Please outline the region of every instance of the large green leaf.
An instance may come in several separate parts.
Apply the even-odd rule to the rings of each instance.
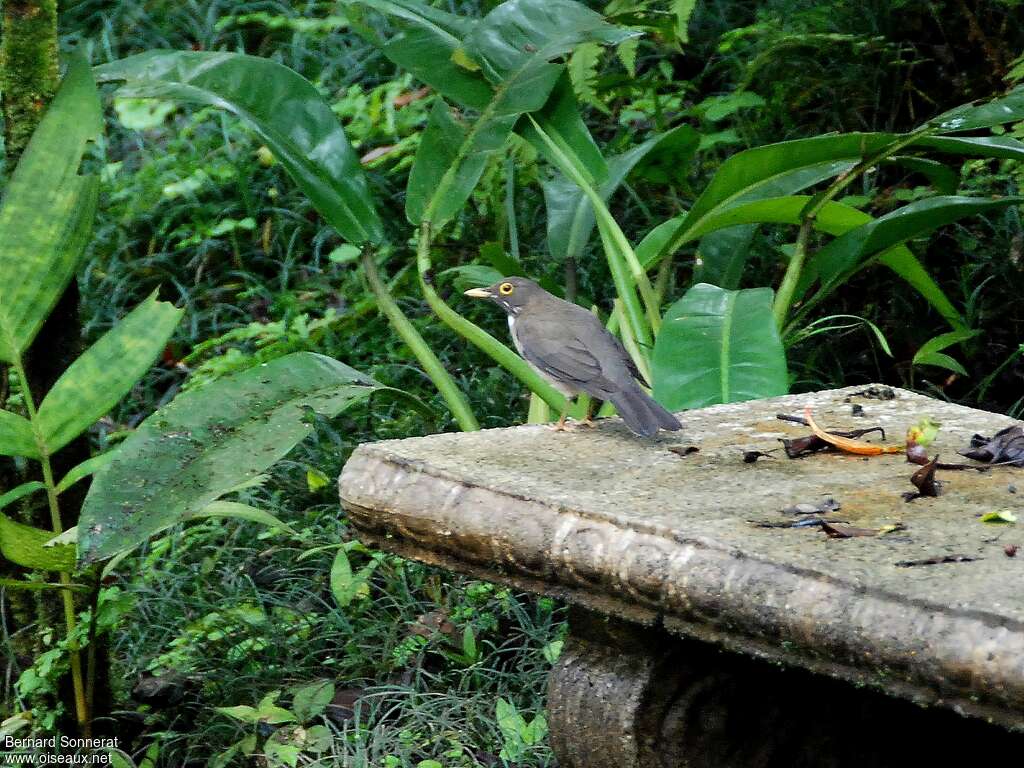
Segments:
[[[731,291],[707,284],[694,285],[678,302],[668,309],[654,348],[653,361],[653,389],[656,399],[668,409],[673,411],[785,394],[788,388],[785,352],[772,315],[773,291],[767,288]]]
[[[948,111],[928,122],[940,131],[950,133],[985,128],[1012,122],[1024,121],[1024,86],[1019,86],[1006,95],[984,103],[963,105]]]
[[[98,94],[87,63],[75,57],[62,84],[8,182],[0,210],[0,362],[14,362],[31,343],[42,324],[71,279],[90,234],[97,201],[98,179],[78,174],[87,143],[97,140],[102,131],[102,112]]]
[[[816,276],[821,284],[811,303],[816,303],[832,292],[872,256],[962,218],[1024,202],[1024,197],[1009,197],[996,200],[958,196],[937,196],[912,203],[884,216],[866,223],[848,232],[819,250],[807,265],[808,275]]]
[[[74,570],[76,553],[74,545],[61,544],[46,546],[56,535],[51,531],[41,530],[12,520],[4,514],[0,514],[0,554],[6,559],[23,567],[47,571],[70,572]]]
[[[21,456],[29,458],[39,458],[38,449],[30,422],[20,415],[0,409],[0,455],[11,456]]]
[[[564,55],[579,43],[589,41],[620,42],[634,33],[608,25],[600,15],[571,0],[509,0],[498,6],[473,27],[465,41],[463,55],[474,60],[494,87],[493,95],[475,122],[467,128],[460,127],[443,103],[433,110],[409,180],[406,213],[412,223],[428,220],[436,226],[451,218],[463,205],[475,186],[489,158],[503,146],[521,114],[538,110],[544,106],[564,71],[564,65],[552,63],[551,59]]]
[[[406,200],[406,213],[410,223],[417,224],[427,218],[436,229],[459,212],[474,189],[489,159],[502,148],[518,117],[514,115],[489,119],[482,118],[473,126],[462,125],[452,114],[447,104],[440,98],[435,102],[422,137],[408,181]]]
[[[267,59],[226,52],[152,51],[96,67],[96,77],[102,81],[125,81],[117,93],[123,97],[162,98],[218,107],[239,116],[262,139],[317,209],[342,236],[353,243],[378,242],[383,236],[383,228],[374,206],[360,162],[330,106],[311,83],[287,67]]]
[[[289,451],[313,429],[313,412],[331,417],[383,388],[380,384],[342,363],[317,354],[300,351],[183,393],[143,422],[122,444],[115,459],[95,475],[80,517],[80,555],[85,562],[96,562],[131,548],[162,529],[200,513],[218,497],[262,472]]]
[[[365,7],[386,16],[397,25],[399,31],[381,42],[374,33],[367,35],[391,61],[431,87],[444,97],[473,109],[483,110],[492,98],[492,88],[480,73],[456,63],[457,53],[462,47],[462,39],[476,21],[448,14],[416,0],[345,0],[344,5],[351,9]]]
[[[158,302],[155,290],[148,298],[81,355],[61,376],[44,398],[37,415],[37,428],[41,432],[47,453],[52,454],[68,443],[104,415],[128,393],[160,354],[181,318],[183,311],[166,302]]]
[[[763,146],[737,153],[724,162],[654,261],[676,250],[702,230],[707,218],[736,203],[755,196],[764,196],[760,191],[795,172],[814,169],[828,169],[832,163],[833,175],[838,175],[852,163],[882,150],[902,137],[893,134],[873,133],[852,133],[814,137]],[[986,157],[1006,157],[1024,159],[1024,143],[1001,137],[959,137],[927,136],[914,141],[909,148],[925,148],[944,153]]]
[[[698,263],[694,270],[693,283],[703,282],[727,289],[735,289],[739,287],[743,271],[748,260],[753,239],[758,229],[757,224],[751,224],[723,228],[709,233],[700,239],[697,251]]]
[[[542,184],[547,214],[547,235],[549,251],[554,258],[562,260],[568,257],[579,258],[596,225],[593,207],[586,193],[573,181],[563,175]],[[699,143],[699,135],[691,126],[682,125],[663,134],[655,136],[626,152],[608,159],[606,163],[607,172],[603,180],[595,185],[602,200],[607,201],[637,164],[653,153],[668,151],[681,163],[693,155]]]

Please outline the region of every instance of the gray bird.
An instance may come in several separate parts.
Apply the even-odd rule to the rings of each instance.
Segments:
[[[598,399],[612,402],[628,427],[639,436],[654,436],[660,429],[677,430],[681,428],[680,422],[641,388],[637,380],[649,386],[618,339],[608,332],[595,315],[578,305],[559,299],[528,279],[509,276],[489,287],[467,290],[464,295],[492,300],[506,311],[512,339],[520,355],[569,399],[582,392]],[[564,410],[557,426],[563,428],[566,415]]]

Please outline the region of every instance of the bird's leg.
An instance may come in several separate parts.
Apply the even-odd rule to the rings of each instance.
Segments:
[[[557,432],[565,431],[567,428],[565,423],[570,405],[569,399],[567,397],[566,403],[562,410],[559,420],[552,428]]]
[[[588,400],[584,418],[579,422],[579,426],[588,427],[592,427],[596,425],[596,423],[592,418],[593,400]]]

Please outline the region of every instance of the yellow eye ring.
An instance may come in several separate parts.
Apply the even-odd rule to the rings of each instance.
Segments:
[[[512,294],[514,290],[514,286],[509,282],[505,282],[500,285],[498,290],[500,294],[506,296]]]

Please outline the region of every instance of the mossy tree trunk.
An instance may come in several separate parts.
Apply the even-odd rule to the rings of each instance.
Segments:
[[[4,121],[5,166],[8,174],[12,172],[59,86],[59,49],[57,0],[1,0],[2,4],[2,27],[0,31],[0,97]],[[81,324],[78,313],[79,295],[77,283],[72,281],[43,326],[26,356],[26,371],[37,403],[81,351]],[[9,595],[15,625],[24,631],[15,635],[15,651],[21,668],[43,649],[40,644],[49,626],[55,629],[51,636],[61,636],[61,612],[51,593],[40,591],[32,593],[16,592]],[[51,458],[57,477],[89,456],[89,439],[82,437]],[[64,529],[75,525],[87,485],[83,483],[60,498]],[[107,699],[106,664],[101,661],[98,672],[95,716],[105,714]],[[25,509],[25,522],[41,528],[50,526],[48,510],[44,506],[35,510]],[[10,476],[3,471],[0,476],[5,485]],[[96,659],[105,661],[102,648]]]

